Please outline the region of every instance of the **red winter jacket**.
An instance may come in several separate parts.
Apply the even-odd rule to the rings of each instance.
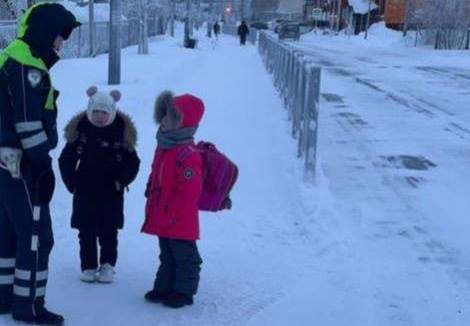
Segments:
[[[186,156],[185,160],[179,161],[178,157],[184,148],[196,149],[194,143],[176,146],[170,149],[156,149],[147,188],[146,218],[141,232],[161,237],[185,240],[199,240],[199,224],[198,203],[202,188],[202,160],[200,154],[196,151]],[[197,126],[202,117],[204,109],[202,101],[190,95],[174,97],[174,103],[182,115],[182,128]]]

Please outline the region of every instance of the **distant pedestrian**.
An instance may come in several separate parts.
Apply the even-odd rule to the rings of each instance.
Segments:
[[[246,41],[246,38],[249,33],[249,29],[245,21],[242,21],[242,22],[238,28],[238,34],[240,38],[240,43],[241,45],[245,45]]]
[[[214,34],[217,39],[220,33],[221,29],[221,28],[218,22],[217,20],[213,26]]]

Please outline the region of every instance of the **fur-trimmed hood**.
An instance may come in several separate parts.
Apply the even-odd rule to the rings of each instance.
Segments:
[[[176,96],[170,91],[165,91],[160,94],[155,103],[154,112],[155,123],[160,124],[165,116],[168,115],[170,123],[181,128],[198,127],[204,113],[204,104],[202,100],[192,95],[187,94]]]
[[[123,141],[123,146],[128,150],[132,152],[136,148],[137,144],[137,130],[130,116],[118,110],[117,113],[117,117],[122,119],[124,124]],[[67,143],[72,143],[79,139],[80,134],[79,130],[79,126],[83,119],[87,119],[86,115],[86,111],[80,113],[75,116],[69,121],[64,129],[64,137]]]
[[[170,91],[163,91],[158,97],[155,103],[154,110],[154,120],[157,124],[161,124],[164,117],[167,115],[170,117],[170,122],[176,126],[181,124],[181,118],[182,120],[181,114],[176,107],[173,99],[175,95]]]

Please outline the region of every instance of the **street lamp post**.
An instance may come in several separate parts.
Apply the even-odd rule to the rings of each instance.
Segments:
[[[176,0],[170,0],[170,16],[171,14],[170,21],[170,34],[173,38],[175,35],[175,18],[176,4]]]
[[[89,0],[89,35],[90,51],[89,53],[90,57],[94,56],[95,50],[95,35],[96,35],[94,15],[94,0]]]
[[[368,37],[368,30],[370,25],[371,9],[372,4],[372,0],[369,0],[368,12],[367,17],[367,21],[365,33],[365,39],[369,38]]]
[[[190,18],[191,4],[191,0],[186,0],[186,12],[185,16],[184,33],[184,44],[187,45],[189,41],[190,37]]]
[[[121,56],[120,35],[121,13],[121,0],[110,0],[110,41],[108,75],[108,83],[111,85],[116,85],[120,84],[121,80]]]
[[[410,17],[410,0],[405,0],[405,12],[403,28],[403,36],[405,37],[407,36],[409,23]]]
[[[466,45],[465,49],[468,50],[470,49],[470,26],[468,26],[467,30],[467,34]]]
[[[343,12],[343,0],[339,0],[338,15],[337,30],[337,32],[338,34],[341,28],[341,23]]]

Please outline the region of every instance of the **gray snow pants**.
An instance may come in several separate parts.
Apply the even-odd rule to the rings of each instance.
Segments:
[[[174,291],[190,296],[196,295],[200,278],[200,273],[202,261],[197,248],[196,241],[179,240],[164,238],[159,238],[160,254],[160,265],[157,272],[154,284],[154,289],[164,293],[168,293]]]

